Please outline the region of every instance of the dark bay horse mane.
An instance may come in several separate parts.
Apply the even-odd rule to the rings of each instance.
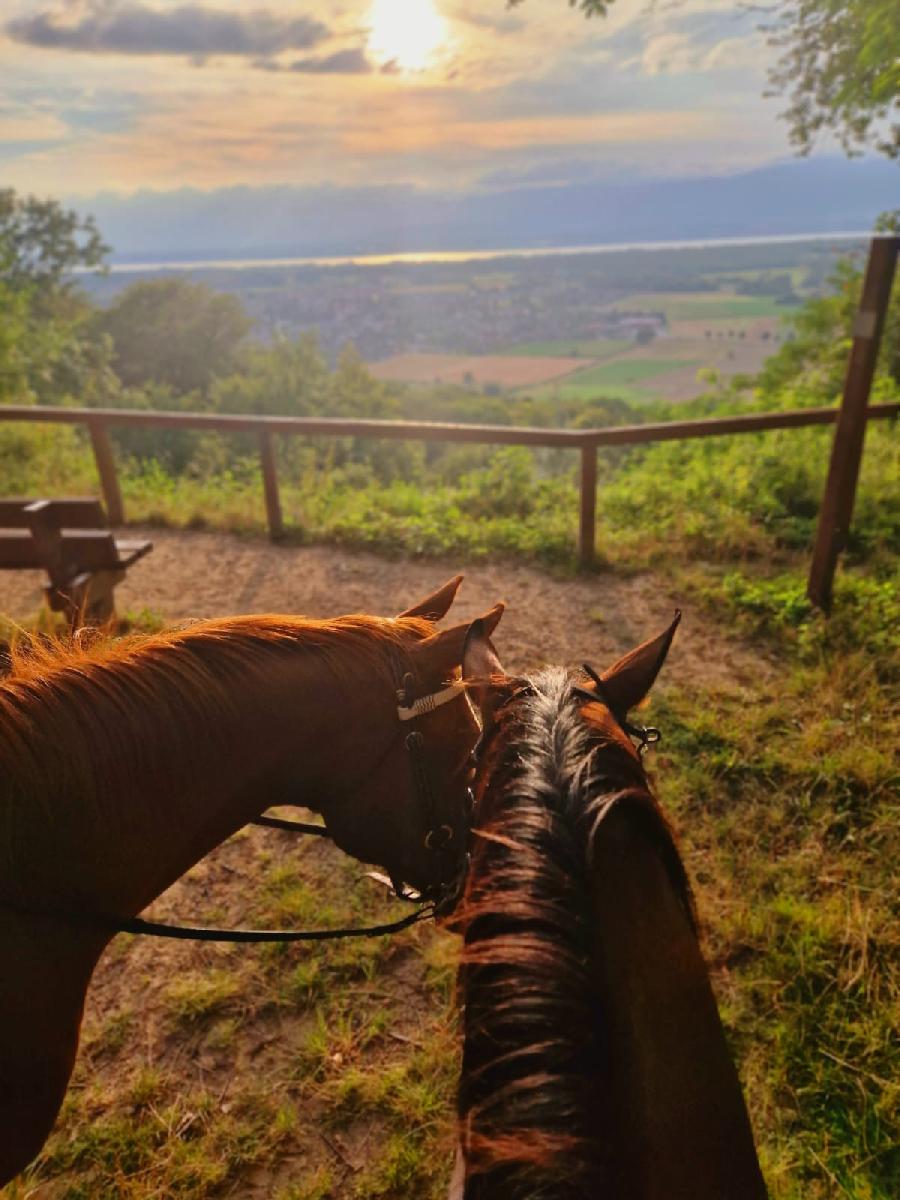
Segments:
[[[607,1165],[596,1128],[613,1119],[595,1082],[605,1074],[611,1049],[603,1035],[602,1001],[588,967],[595,938],[589,884],[595,840],[611,810],[626,812],[656,848],[693,931],[696,927],[691,892],[671,831],[655,800],[642,765],[602,719],[589,724],[582,712],[586,702],[573,693],[573,675],[554,667],[520,683],[498,711],[481,777],[490,783],[480,794],[469,879],[458,922],[465,938],[460,989],[464,999],[465,1048],[459,1099],[462,1147],[469,1170],[465,1197],[580,1198],[602,1194]],[[604,708],[590,708],[610,719]]]
[[[0,862],[11,844],[16,817],[28,818],[17,798],[40,807],[49,818],[55,805],[77,790],[80,803],[96,803],[104,820],[112,817],[115,806],[104,804],[104,796],[133,784],[135,773],[191,774],[198,736],[215,744],[221,737],[222,717],[233,712],[236,701],[234,676],[241,675],[241,704],[264,703],[268,673],[289,656],[308,654],[325,661],[338,682],[352,662],[360,662],[395,689],[410,664],[407,637],[426,637],[432,626],[419,618],[388,619],[360,616],[318,620],[287,616],[240,616],[195,622],[182,629],[120,637],[97,636],[68,639],[23,634],[9,647],[7,671],[0,679]],[[165,739],[164,773],[151,744],[141,743],[150,710],[157,714],[155,737]],[[105,764],[104,790],[95,785],[93,764],[101,756]],[[123,753],[122,728],[137,735],[127,740],[140,762]],[[115,730],[103,718],[111,706],[116,712]]]

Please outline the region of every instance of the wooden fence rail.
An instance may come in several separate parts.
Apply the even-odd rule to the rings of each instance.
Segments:
[[[107,429],[112,426],[203,430],[208,432],[256,434],[259,444],[269,534],[276,539],[284,533],[276,465],[275,436],[328,436],[565,448],[581,451],[579,553],[582,563],[590,564],[595,554],[595,523],[598,447],[631,445],[834,424],[840,411],[832,408],[814,408],[683,421],[574,430],[332,418],[302,418],[124,410],[19,406],[0,406],[0,421],[46,422],[85,425],[90,431],[101,486],[111,525],[123,524],[126,516]],[[900,416],[900,403],[870,405],[865,411],[866,420]]]
[[[273,540],[284,533],[277,474],[275,436],[348,437],[564,448],[580,451],[580,487],[579,558],[586,566],[594,560],[596,532],[597,447],[618,446],[837,424],[830,471],[820,514],[819,531],[809,584],[809,598],[828,611],[837,556],[845,542],[852,512],[866,421],[899,416],[900,403],[868,405],[868,397],[900,244],[900,237],[873,238],[841,408],[812,408],[681,421],[573,430],[544,428],[342,418],[231,415],[137,410],[0,406],[0,420],[78,424],[88,427],[111,526],[126,520],[109,434],[109,426],[199,430],[223,433],[252,433],[258,438],[268,529]]]

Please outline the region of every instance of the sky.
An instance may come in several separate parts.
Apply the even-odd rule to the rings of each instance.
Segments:
[[[356,187],[393,183],[465,191],[544,184],[726,173],[784,159],[791,153],[777,100],[764,99],[765,74],[775,55],[757,28],[760,18],[740,3],[705,0],[615,0],[606,19],[586,19],[563,0],[526,0],[511,10],[501,0],[114,0],[0,0],[0,183],[25,192],[70,197],[155,190],[282,185]]]

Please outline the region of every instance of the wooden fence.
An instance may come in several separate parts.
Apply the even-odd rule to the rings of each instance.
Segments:
[[[642,444],[822,425],[837,424],[809,585],[810,598],[827,611],[830,606],[832,581],[837,557],[846,542],[861,458],[866,421],[900,415],[900,403],[867,405],[900,240],[897,236],[873,239],[841,408],[801,409],[683,421],[574,430],[407,421],[206,414],[136,410],[0,406],[0,420],[78,424],[89,430],[110,525],[124,524],[125,512],[109,432],[111,426],[202,430],[221,433],[252,433],[258,437],[268,528],[273,540],[284,534],[274,439],[279,436],[324,436],[566,448],[580,452],[580,513],[578,546],[581,563],[589,565],[595,556],[598,447]]]

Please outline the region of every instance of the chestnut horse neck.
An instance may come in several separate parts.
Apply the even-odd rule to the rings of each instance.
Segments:
[[[614,719],[600,704],[584,708],[566,671],[555,668],[536,677],[500,710],[479,786],[470,872],[458,922],[466,938],[459,978],[464,1014],[464,1047],[459,1103],[466,1200],[605,1198],[609,1200],[758,1200],[766,1195],[736,1074],[731,1063],[696,936],[691,896],[681,859],[636,756],[626,746]]]
[[[305,779],[313,789],[328,777],[342,780],[341,761],[355,762],[358,771],[386,748],[378,742],[370,756],[352,739],[367,731],[383,742],[397,723],[394,695],[399,675],[410,667],[405,639],[431,631],[429,622],[349,618],[320,622],[288,617],[242,617],[197,623],[182,630],[80,646],[34,640],[13,653],[11,673],[0,682],[0,854],[11,899],[69,900],[109,911],[137,911],[205,853],[270,804],[305,799],[297,785]],[[378,725],[381,712],[388,713],[389,731]]]

